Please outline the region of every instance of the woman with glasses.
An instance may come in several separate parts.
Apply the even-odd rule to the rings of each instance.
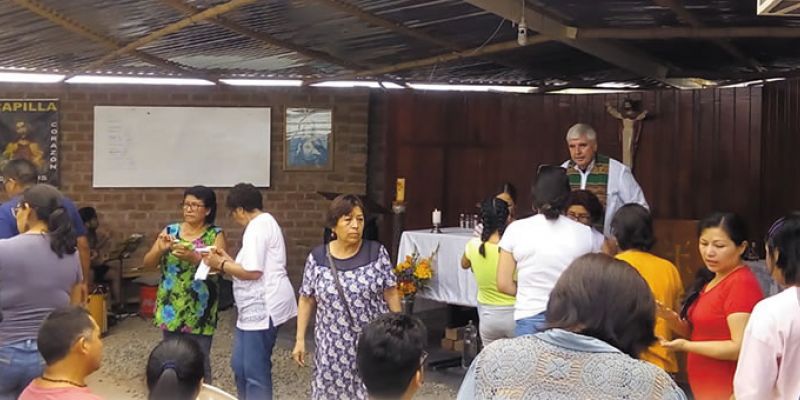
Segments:
[[[602,233],[604,224],[603,219],[604,210],[602,205],[596,195],[587,190],[574,190],[569,194],[565,208],[565,215],[569,218],[585,225],[589,226]]]
[[[154,269],[160,266],[162,277],[158,287],[154,320],[155,325],[163,330],[164,339],[175,337],[186,337],[197,342],[204,354],[205,382],[211,384],[212,378],[209,357],[213,335],[216,327],[219,290],[219,275],[211,275],[205,280],[195,280],[194,276],[202,260],[201,253],[212,247],[226,251],[225,239],[221,229],[214,225],[217,207],[215,194],[212,189],[202,186],[195,186],[185,191],[181,207],[183,220],[166,226],[158,235],[151,248],[145,256],[143,263],[145,269]]]
[[[63,205],[61,192],[51,186],[42,184],[27,188],[12,211],[21,234],[5,240],[0,240],[0,308],[3,318],[0,322],[0,400],[16,399],[31,381],[42,374],[43,361],[38,353],[37,340],[39,326],[51,311],[72,304],[79,304],[81,300],[81,283],[83,279],[79,257],[77,253],[77,240],[68,214]]]

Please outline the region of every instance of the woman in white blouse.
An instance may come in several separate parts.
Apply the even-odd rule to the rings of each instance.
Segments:
[[[766,263],[776,281],[787,289],[777,295],[767,298],[758,303],[753,310],[746,328],[734,380],[734,393],[737,400],[788,399],[800,399],[800,287],[800,213],[793,213],[775,222],[769,230],[766,240]]]

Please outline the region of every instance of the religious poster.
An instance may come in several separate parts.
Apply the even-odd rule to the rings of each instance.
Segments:
[[[39,169],[39,182],[59,186],[59,152],[58,141],[60,132],[59,119],[59,101],[55,99],[36,100],[32,99],[0,99],[0,165],[4,165],[7,161],[17,159],[28,159]]]
[[[332,119],[333,111],[329,109],[307,108],[287,108],[286,113],[285,158],[284,170],[331,170],[333,166],[333,140]]]

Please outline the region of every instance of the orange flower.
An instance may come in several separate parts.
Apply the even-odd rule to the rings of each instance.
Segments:
[[[414,277],[421,280],[426,280],[431,279],[432,275],[432,270],[429,264],[423,262],[418,265],[414,272]]]
[[[417,289],[413,282],[407,281],[403,281],[398,283],[398,289],[401,293],[404,296],[408,296],[408,295],[416,293]]]

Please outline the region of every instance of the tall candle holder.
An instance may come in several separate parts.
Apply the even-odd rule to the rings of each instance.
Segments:
[[[439,234],[443,232],[441,231],[440,227],[440,224],[434,224],[433,228],[431,229],[431,233],[435,233]]]

